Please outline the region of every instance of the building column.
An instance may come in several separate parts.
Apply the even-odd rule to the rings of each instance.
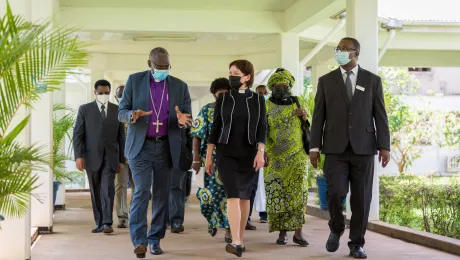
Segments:
[[[41,185],[33,192],[39,196],[41,202],[38,202],[36,198],[32,198],[29,207],[28,213],[23,217],[19,219],[7,219],[1,223],[2,229],[0,232],[0,259],[17,260],[31,259],[31,223],[49,229],[52,225],[52,172],[49,167],[45,167],[45,171],[35,172],[39,178],[37,184]],[[34,104],[34,110],[30,111],[23,107],[17,113],[10,128],[11,129],[18,123],[27,116],[30,115],[30,121],[28,125],[15,140],[29,147],[32,143],[45,146],[43,152],[50,152],[52,145],[52,98],[51,94],[47,93],[40,97],[42,99]],[[53,12],[58,6],[57,0],[16,0],[14,1],[9,1],[12,10],[15,15],[20,15],[25,19],[31,21],[43,20],[52,16]],[[3,16],[6,11],[6,0],[0,0],[0,15]],[[34,214],[30,214],[32,210]],[[30,130],[34,127],[33,131]]]
[[[285,33],[281,35],[281,44],[280,59],[281,67],[285,69],[290,71],[295,78],[296,83],[292,91],[293,95],[300,95],[303,91],[303,74],[300,67],[299,60],[299,35],[296,33]]]
[[[346,28],[347,36],[355,38],[361,43],[361,49],[359,59],[359,65],[373,73],[377,74],[378,72],[378,0],[347,0]],[[372,201],[370,209],[369,220],[379,220],[379,173],[382,171],[376,156],[372,196]],[[347,203],[347,218],[351,218],[351,211],[349,207],[349,203]]]
[[[312,83],[313,93],[316,93],[319,78],[324,75],[330,72],[329,67],[329,65],[325,64],[314,64],[316,65],[312,65],[311,73],[312,79]]]

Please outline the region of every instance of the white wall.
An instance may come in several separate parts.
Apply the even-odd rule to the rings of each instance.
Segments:
[[[436,93],[444,93],[444,95],[460,95],[460,68],[441,68],[433,68],[428,72],[409,72],[418,78],[420,82],[419,94],[426,94],[430,89]]]

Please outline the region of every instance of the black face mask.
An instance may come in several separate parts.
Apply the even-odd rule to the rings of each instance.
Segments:
[[[241,78],[240,76],[229,76],[229,82],[231,87],[236,90],[240,88],[243,84],[240,82]]]
[[[273,98],[278,99],[285,99],[289,97],[290,97],[291,94],[290,89],[286,88],[284,88],[276,87],[275,89],[274,87],[272,94]]]

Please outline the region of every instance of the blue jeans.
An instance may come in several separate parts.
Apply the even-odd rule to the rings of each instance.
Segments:
[[[134,182],[136,188],[134,192],[131,205],[129,222],[130,234],[133,245],[136,247],[142,243],[145,247],[149,244],[159,244],[161,239],[165,237],[168,214],[168,199],[170,190],[170,186],[172,167],[172,163],[168,141],[162,141],[154,142],[146,140],[139,154],[133,159],[128,160],[131,169]],[[148,226],[147,223],[147,212],[150,195],[150,189],[152,189],[152,215],[150,231],[147,233]]]

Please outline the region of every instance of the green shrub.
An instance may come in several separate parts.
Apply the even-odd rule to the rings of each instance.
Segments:
[[[434,177],[426,178],[410,176],[400,176],[396,177],[390,176],[380,176],[380,220],[389,223],[395,224],[454,238],[460,239],[460,188],[454,177],[451,184],[444,185],[440,184],[439,177]]]

